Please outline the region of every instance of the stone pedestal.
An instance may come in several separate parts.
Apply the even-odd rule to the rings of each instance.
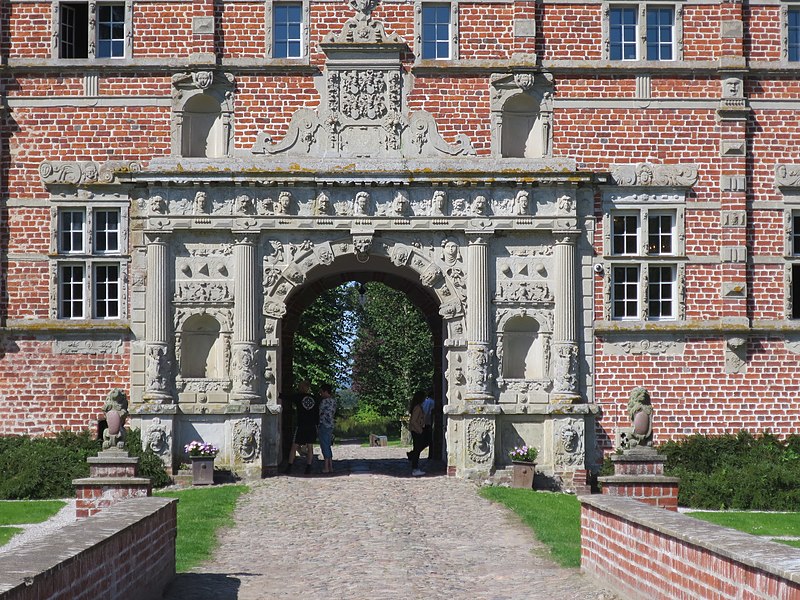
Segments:
[[[191,457],[192,469],[192,482],[194,486],[203,485],[213,485],[214,481],[214,457]]]
[[[677,512],[678,500],[679,479],[674,477],[668,477],[664,475],[664,467],[667,457],[659,454],[651,447],[637,447],[626,451],[621,455],[615,455],[610,457],[615,467],[615,475],[598,478],[602,486],[603,494],[629,497],[657,507],[663,508]]]
[[[90,465],[90,477],[73,480],[73,484],[76,488],[76,518],[86,518],[115,503],[122,499],[134,497],[146,497],[152,495],[152,484],[149,478],[138,477],[138,467],[139,459],[135,457],[130,457],[126,451],[113,448],[101,452],[95,457],[90,457],[86,460]]]
[[[529,462],[514,461],[512,464],[512,487],[522,489],[532,489],[535,472],[535,463]]]
[[[469,478],[484,478],[490,475],[495,469],[497,427],[496,420],[502,409],[497,405],[469,404],[465,405],[448,405],[443,408],[447,418],[448,475]]]

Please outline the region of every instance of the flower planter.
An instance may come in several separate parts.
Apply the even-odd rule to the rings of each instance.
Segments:
[[[192,479],[193,485],[212,485],[214,482],[214,463],[215,457],[190,457],[192,464]]]
[[[532,489],[535,471],[535,462],[529,462],[513,461],[512,466],[512,488],[528,489]]]

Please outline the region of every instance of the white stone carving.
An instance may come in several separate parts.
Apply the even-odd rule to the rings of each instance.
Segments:
[[[168,455],[171,445],[171,438],[170,431],[160,418],[156,417],[151,420],[144,433],[142,442],[144,447],[150,449],[156,454],[161,456]]]
[[[800,187],[800,165],[782,164],[777,164],[775,170],[775,185],[778,187]]]
[[[232,301],[232,294],[228,283],[221,281],[192,281],[188,282],[177,282],[175,297],[176,301],[183,302],[188,301],[200,303],[224,303]]]
[[[677,356],[683,354],[685,343],[682,338],[677,339],[663,339],[643,338],[641,339],[605,340],[603,344],[603,353],[610,355],[642,355],[665,356]]]
[[[53,350],[55,354],[80,354],[91,355],[114,354],[121,354],[123,347],[123,342],[118,340],[75,339],[77,340],[54,340],[53,345]]]
[[[355,15],[348,20],[340,31],[331,33],[327,35],[323,43],[332,44],[358,43],[393,44],[405,44],[405,42],[395,34],[387,34],[382,23],[371,18],[371,13],[378,4],[380,0],[350,0],[349,5],[356,11]]]
[[[556,466],[562,467],[575,467],[582,468],[585,461],[585,452],[584,431],[583,420],[571,419],[556,420],[554,430],[554,462]]]
[[[725,341],[725,371],[728,373],[744,373],[746,366],[747,338],[736,336],[728,336]]]
[[[491,464],[494,456],[495,428],[494,422],[486,418],[479,417],[468,420],[466,440],[468,457],[475,463],[480,465]]]
[[[432,216],[445,216],[447,213],[447,205],[448,201],[446,192],[443,190],[434,190],[430,203],[430,207],[429,214]]]
[[[565,393],[576,393],[578,390],[577,380],[578,358],[578,349],[575,344],[561,343],[555,343],[554,379],[555,391]]]
[[[99,163],[91,161],[76,162],[60,161],[44,161],[39,166],[39,173],[44,184],[84,185],[91,184],[108,184],[116,182],[117,174],[138,172],[142,169],[138,162],[130,161],[110,161],[103,163]]]
[[[611,166],[611,175],[616,184],[622,186],[639,186],[644,187],[648,186],[667,187],[692,187],[697,181],[697,166],[689,164],[656,165],[648,163],[638,164],[616,164]]]
[[[523,215],[527,215],[529,212],[529,192],[526,190],[519,190],[514,198],[513,207],[513,214],[518,216]]]
[[[172,377],[172,365],[166,345],[158,344],[148,344],[146,356],[146,369],[145,373],[147,390],[168,394],[171,386],[170,384]]]
[[[247,393],[251,393],[255,392],[256,377],[255,373],[256,369],[256,352],[255,347],[249,344],[235,343],[232,350],[231,373],[231,379],[233,383],[234,392]]]
[[[357,216],[367,216],[372,214],[373,210],[371,203],[371,198],[369,193],[363,190],[356,193],[355,197],[352,204],[352,215]]]
[[[251,418],[245,418],[236,422],[233,427],[232,438],[233,436],[233,447],[236,455],[244,461],[253,461],[260,455],[261,443],[261,426],[257,421]]]

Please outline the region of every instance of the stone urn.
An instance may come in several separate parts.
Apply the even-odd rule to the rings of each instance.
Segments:
[[[533,484],[535,472],[535,462],[517,461],[512,461],[512,488],[527,489],[529,490],[533,488]]]
[[[195,456],[197,457],[190,457],[192,465],[192,482],[194,486],[203,485],[212,485],[214,482],[214,465],[215,457]]]

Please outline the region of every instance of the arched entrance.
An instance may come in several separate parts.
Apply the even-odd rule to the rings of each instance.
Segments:
[[[279,366],[283,390],[294,389],[297,383],[292,378],[293,341],[303,313],[323,291],[351,282],[365,283],[380,282],[404,294],[423,316],[433,338],[433,351],[430,357],[433,368],[432,391],[437,403],[437,409],[434,413],[433,434],[430,455],[438,459],[444,459],[445,435],[442,407],[447,401],[446,392],[446,382],[443,371],[443,320],[439,313],[440,303],[433,293],[420,284],[419,278],[413,270],[396,266],[389,260],[376,257],[361,262],[348,257],[343,257],[326,269],[319,269],[317,273],[311,273],[308,280],[287,300],[287,314],[282,318]],[[282,426],[283,450],[285,456],[291,441],[290,419],[284,418]]]

